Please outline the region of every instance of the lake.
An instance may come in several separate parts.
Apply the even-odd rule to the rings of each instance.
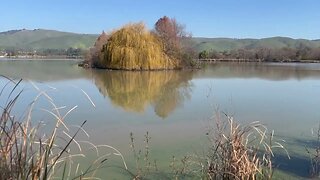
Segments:
[[[79,134],[78,139],[85,139],[95,144],[106,144],[117,148],[124,156],[129,167],[135,167],[132,152],[130,148],[130,135],[132,131],[137,149],[144,149],[144,136],[147,131],[150,136],[150,159],[156,160],[159,169],[170,170],[169,166],[173,156],[178,158],[188,154],[204,151],[206,147],[206,133],[209,125],[213,122],[212,118],[217,111],[231,115],[241,124],[259,121],[270,129],[274,130],[277,138],[284,140],[282,144],[286,147],[289,152],[291,159],[282,154],[274,159],[278,166],[276,174],[279,178],[288,176],[299,179],[308,177],[310,161],[304,147],[314,148],[316,139],[311,133],[318,128],[320,121],[320,64],[242,63],[218,63],[208,64],[201,70],[167,71],[138,72],[95,70],[83,69],[77,66],[78,61],[57,61],[53,60],[39,61],[9,61],[0,61],[0,74],[18,80],[23,79],[18,89],[23,90],[22,94],[13,111],[17,118],[23,119],[27,107],[41,91],[45,91],[53,100],[57,107],[61,107],[61,113],[63,114],[76,107],[65,119],[67,125],[79,125],[86,120],[85,128],[90,137],[86,137],[83,132]],[[47,112],[42,110],[52,108],[45,97],[38,100],[34,109],[32,118],[34,122],[43,121],[50,127],[54,118]],[[104,176],[117,178],[121,177],[121,171],[111,165],[122,166],[120,158],[116,157],[109,160],[110,168],[100,173]],[[5,87],[8,79],[0,77],[0,88]],[[2,97],[11,93],[8,85]],[[3,97],[0,101],[1,105],[7,100]],[[107,148],[106,151],[114,152]]]

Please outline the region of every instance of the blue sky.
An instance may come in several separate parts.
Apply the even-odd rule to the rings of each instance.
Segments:
[[[4,31],[14,29],[33,29],[40,28],[82,33],[99,33],[103,30],[109,31],[119,27],[127,23],[142,21],[146,23],[149,28],[152,28],[154,23],[161,17],[165,15],[176,18],[181,23],[186,25],[187,30],[197,37],[220,37],[243,38],[260,38],[276,36],[284,36],[296,38],[316,39],[320,39],[320,0],[199,0],[195,1],[187,0],[164,0],[160,1],[150,0],[1,0],[0,4],[1,8],[0,13],[0,31]]]

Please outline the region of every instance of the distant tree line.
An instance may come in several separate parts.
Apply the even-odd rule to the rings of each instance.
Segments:
[[[310,60],[320,60],[320,47],[316,48],[312,48],[307,46],[300,45],[299,47],[295,48],[282,48],[278,49],[274,48],[265,48],[245,49],[241,49],[226,51],[219,52],[214,50],[206,50],[202,51],[198,54],[198,58],[201,59],[239,59],[248,60],[271,61],[277,61]]]
[[[74,58],[83,57],[87,50],[79,48],[58,49],[39,49],[35,50],[31,49],[13,48],[14,47],[10,48],[5,48],[1,50],[0,49],[1,54],[0,52],[1,55],[5,55],[9,57],[22,56],[61,56],[65,57]]]
[[[67,49],[46,49],[38,51],[37,51],[39,55],[46,56],[59,56],[76,57],[83,57],[83,56],[86,52],[86,50],[79,48],[69,48]]]

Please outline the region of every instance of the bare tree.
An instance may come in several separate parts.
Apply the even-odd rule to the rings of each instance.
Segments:
[[[93,47],[89,49],[89,51],[86,55],[86,59],[87,63],[91,66],[95,66],[99,61],[101,53],[101,51],[103,48],[103,47],[107,42],[109,38],[109,36],[103,31],[102,33],[97,39]]]
[[[177,22],[174,18],[170,18],[166,16],[164,16],[157,21],[155,25],[155,33],[160,37],[163,42],[166,55],[167,54],[173,57],[178,57],[181,52],[182,48],[182,40],[187,37],[188,37],[187,33],[185,31],[185,26],[182,25]]]

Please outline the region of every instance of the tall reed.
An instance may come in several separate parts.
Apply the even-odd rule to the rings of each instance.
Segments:
[[[268,133],[268,129],[258,121],[243,126],[237,123],[232,117],[226,114],[222,115],[218,112],[215,121],[215,127],[207,134],[211,144],[207,156],[202,163],[203,171],[208,179],[252,179],[250,180],[259,179],[271,179],[273,175],[273,168],[272,159],[274,155],[273,151],[276,147],[284,150],[290,158],[284,146],[274,139],[274,132]]]
[[[313,178],[320,177],[320,123],[318,127],[315,132],[313,128],[312,131],[312,135],[316,138],[315,143],[315,144],[314,148],[311,149],[306,147],[306,151],[310,158],[310,172],[309,172],[311,177]]]
[[[5,103],[1,106],[0,129],[0,179],[56,179],[97,179],[95,176],[96,171],[104,167],[106,162],[105,158],[111,154],[99,154],[99,150],[103,147],[110,149],[114,152],[113,154],[121,157],[125,169],[128,169],[122,155],[116,148],[108,145],[94,145],[88,141],[80,141],[76,140],[76,136],[81,132],[88,135],[84,129],[85,121],[79,126],[76,131],[71,131],[65,120],[68,114],[78,107],[76,106],[71,108],[65,115],[61,115],[60,108],[55,105],[53,100],[46,92],[41,90],[35,84],[34,86],[39,92],[29,107],[24,119],[22,121],[17,119],[12,113],[15,106],[23,92],[18,87],[22,80],[16,81],[2,76],[1,79],[7,79],[8,83],[0,90],[0,101]],[[54,127],[49,130],[44,130],[44,124],[40,123],[33,124],[32,116],[32,112],[35,107],[35,103],[39,100],[40,97],[45,97],[52,107],[50,110],[42,109],[54,117],[55,121]],[[84,144],[89,144],[96,150],[98,157],[95,161],[86,167],[82,167],[79,163],[75,163],[77,158],[86,158],[85,152],[86,150],[82,148]],[[9,83],[14,85],[7,98],[4,92],[8,92]],[[73,153],[73,145],[79,149],[79,153]]]

